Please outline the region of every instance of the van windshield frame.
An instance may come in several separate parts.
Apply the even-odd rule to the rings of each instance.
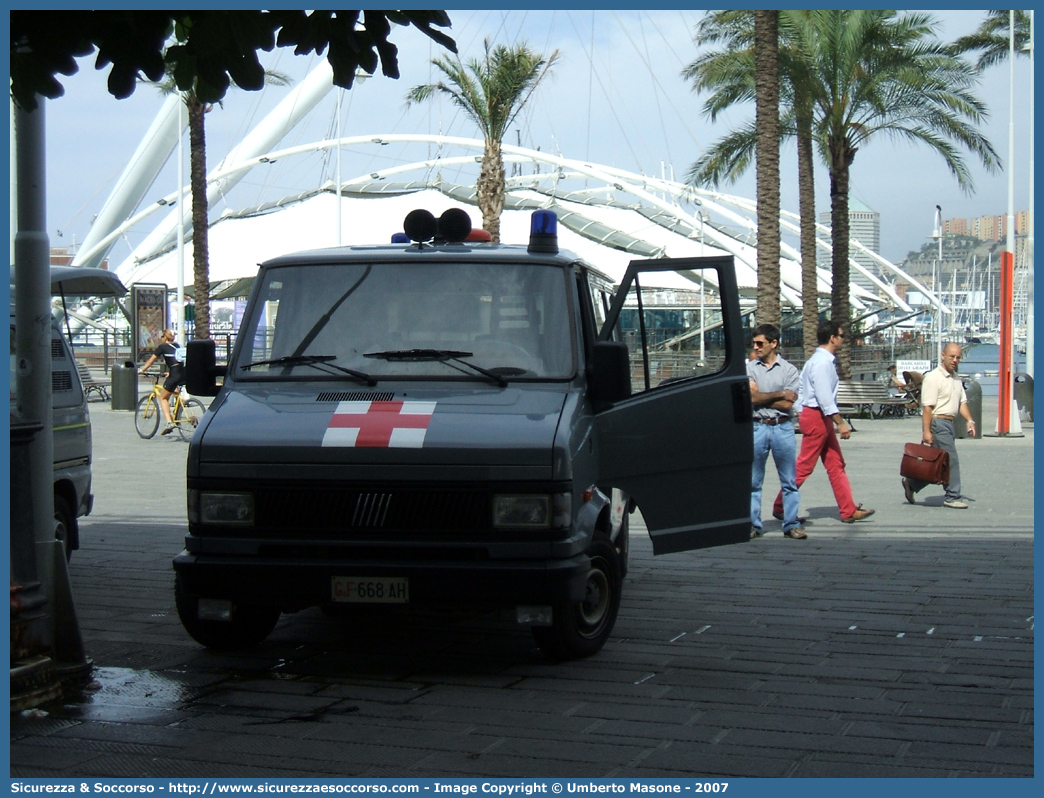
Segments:
[[[570,270],[566,265],[519,262],[442,260],[425,263],[395,261],[285,264],[262,267],[256,291],[239,332],[233,372],[237,380],[343,380],[348,369],[380,381],[407,380],[530,381],[567,381],[575,377],[577,366],[577,323],[570,291]],[[374,355],[418,350],[453,352],[455,357],[382,357]],[[327,369],[311,365],[319,357]]]

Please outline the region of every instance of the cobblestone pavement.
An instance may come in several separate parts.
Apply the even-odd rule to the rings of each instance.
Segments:
[[[271,637],[254,651],[214,654],[196,645],[179,626],[173,602],[171,559],[183,546],[185,443],[165,438],[138,440],[131,415],[94,403],[96,508],[82,523],[82,549],[74,555],[70,570],[79,622],[98,689],[40,711],[11,715],[11,776],[96,777],[672,777],[1033,776],[1033,426],[1024,423],[1024,437],[957,441],[971,510],[943,509],[941,488],[927,488],[916,507],[904,503],[897,472],[902,443],[919,435],[918,420],[865,420],[844,449],[857,501],[878,511],[868,522],[842,526],[821,466],[801,490],[809,540],[786,540],[767,506],[774,489],[772,472],[766,484],[766,536],[748,544],[654,558],[638,514],[633,518],[631,567],[614,636],[599,656],[558,666],[543,659],[526,630],[497,615],[435,612],[329,617],[316,610],[284,617]],[[705,500],[694,485],[691,501]]]

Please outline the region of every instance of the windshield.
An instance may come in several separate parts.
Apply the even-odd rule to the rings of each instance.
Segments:
[[[236,362],[236,376],[253,378],[346,379],[444,378],[493,381],[570,378],[574,372],[573,336],[567,297],[567,269],[548,265],[488,263],[375,263],[296,265],[265,270],[258,300],[241,330],[242,347]]]

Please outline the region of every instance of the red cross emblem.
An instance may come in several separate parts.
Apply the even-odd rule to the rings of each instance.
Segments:
[[[437,402],[415,401],[346,401],[339,404],[332,417],[321,444],[327,447],[421,448]]]

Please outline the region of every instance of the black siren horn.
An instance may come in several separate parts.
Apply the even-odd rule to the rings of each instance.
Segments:
[[[432,213],[424,209],[416,209],[407,214],[402,227],[409,239],[420,243],[431,240],[438,230],[438,223]]]
[[[464,241],[472,230],[472,223],[467,212],[459,208],[449,208],[438,219],[438,236],[445,241],[455,243]]]

